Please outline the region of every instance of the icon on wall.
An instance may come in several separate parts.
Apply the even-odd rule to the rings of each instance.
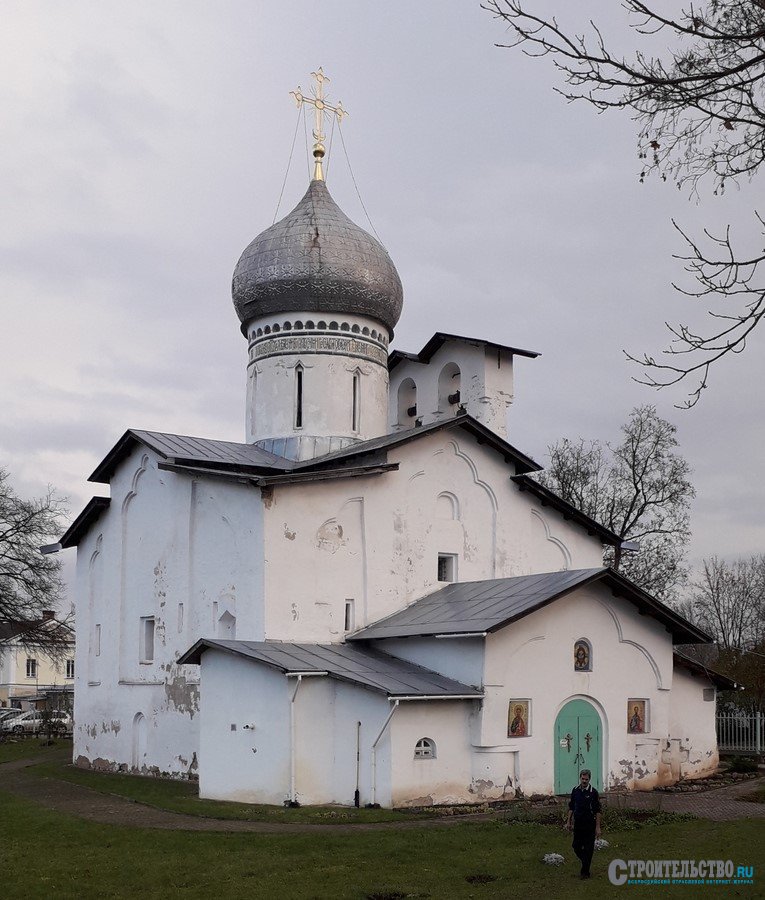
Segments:
[[[590,658],[590,648],[588,643],[584,640],[580,640],[575,642],[574,651],[574,667],[575,671],[591,671]]]
[[[647,705],[647,700],[628,699],[627,704],[627,727],[628,733],[635,734],[641,734],[646,733],[647,729],[646,709]]]
[[[509,702],[508,715],[508,737],[514,738],[528,736],[530,735],[530,725],[529,714],[530,700],[526,699],[511,699]]]

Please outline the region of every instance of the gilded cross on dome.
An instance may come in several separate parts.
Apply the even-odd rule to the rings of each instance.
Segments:
[[[313,132],[314,144],[313,153],[315,161],[313,180],[324,181],[322,161],[325,154],[323,126],[325,115],[334,114],[339,124],[347,113],[339,100],[335,106],[328,103],[324,95],[324,84],[331,81],[324,73],[321,66],[318,71],[311,73],[316,82],[311,89],[312,96],[303,95],[300,85],[295,91],[289,92],[294,96],[299,108],[305,103],[313,106],[315,115]]]

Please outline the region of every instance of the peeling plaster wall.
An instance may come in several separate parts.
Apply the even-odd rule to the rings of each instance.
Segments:
[[[485,694],[476,743],[483,747],[517,753],[517,782],[524,794],[554,792],[554,732],[556,716],[566,701],[579,697],[588,700],[600,711],[603,734],[603,785],[642,790],[666,782],[669,769],[661,760],[659,747],[670,731],[670,692],[672,681],[672,644],[668,632],[652,618],[639,615],[635,607],[596,584],[578,590],[486,638],[484,685]],[[509,700],[531,698],[529,737],[509,739],[507,735]],[[644,735],[627,734],[626,707],[628,698],[644,698],[650,700],[650,731]],[[591,642],[593,672],[575,672],[573,666],[574,641],[583,637]]]
[[[290,793],[290,700],[297,681],[271,669],[225,653],[207,650],[202,659],[202,677],[200,794],[203,798],[259,803],[282,804]],[[304,804],[353,804],[356,781],[357,721],[361,721],[360,788],[362,804],[371,801],[371,746],[391,709],[384,695],[340,683],[325,676],[303,678],[295,699],[295,734],[296,738],[295,781],[297,799]],[[391,791],[389,737],[387,733],[379,745],[377,760],[377,802],[390,806]]]
[[[456,554],[459,582],[602,565],[602,548],[598,540],[520,490],[508,478],[514,471],[495,451],[480,445],[468,434],[457,431],[426,436],[390,451],[387,460],[399,463],[399,470],[376,476],[274,488],[265,517],[266,564],[265,583],[266,609],[265,633],[269,639],[324,642],[342,640],[345,599],[354,599],[356,628],[391,614],[437,588],[437,554]]]
[[[198,756],[198,677],[196,667],[176,665],[178,656],[201,637],[229,637],[233,626],[254,640],[263,637],[262,536],[262,501],[259,490],[217,479],[198,481],[158,469],[155,454],[139,447],[121,464],[111,481],[112,503],[78,547],[76,586],[76,670],[74,759],[81,765],[133,769],[176,775],[194,775]],[[154,617],[154,657],[152,662],[141,662],[140,617]],[[98,654],[96,626],[100,626],[100,650]]]
[[[668,739],[663,746],[663,754],[678,778],[689,779],[706,776],[714,772],[719,762],[717,745],[715,715],[716,709],[716,700],[704,701],[703,694],[705,689],[714,689],[714,685],[707,679],[676,666],[674,672],[670,704],[670,726]]]

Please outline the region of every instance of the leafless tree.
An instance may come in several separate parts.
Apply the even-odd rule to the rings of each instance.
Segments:
[[[519,47],[529,56],[550,56],[564,83],[558,90],[567,100],[585,100],[600,111],[619,109],[630,111],[640,124],[638,145],[643,164],[641,180],[653,171],[698,195],[702,180],[711,180],[715,193],[723,191],[728,181],[755,176],[765,158],[765,0],[705,0],[673,17],[663,4],[622,0],[628,23],[644,48],[625,55],[616,51],[593,20],[586,35],[564,30],[553,15],[538,14],[539,0],[486,0],[484,7],[509,27],[512,39],[499,47]],[[687,250],[675,257],[681,260],[695,287],[675,287],[687,296],[705,301],[710,319],[709,328],[700,332],[687,325],[667,325],[673,335],[662,362],[649,355],[627,357],[645,367],[644,377],[636,379],[658,389],[683,382],[693,386],[681,407],[694,406],[707,386],[711,367],[724,357],[743,351],[750,334],[765,315],[765,284],[760,267],[765,257],[762,251],[741,254],[735,249],[729,228],[706,230],[702,241],[692,239],[679,228]],[[669,47],[659,56],[651,55],[657,33]],[[755,211],[758,235],[765,237],[765,222]]]
[[[690,466],[677,451],[676,427],[659,416],[654,406],[646,405],[633,410],[628,421],[622,427],[622,441],[616,446],[596,440],[592,441],[564,439],[548,447],[550,466],[538,477],[546,486],[624,539],[639,542],[639,553],[627,553],[609,548],[604,556],[606,561],[659,599],[672,601],[687,575],[684,559],[690,535],[689,518],[690,503],[695,493],[690,480]]]
[[[694,584],[688,603],[690,618],[717,638],[718,646],[714,667],[745,687],[744,693],[724,694],[725,701],[734,707],[752,712],[765,710],[765,555],[760,554],[730,562],[714,557],[703,562],[702,572]]]
[[[695,583],[691,599],[694,616],[701,626],[716,636],[722,650],[728,651],[739,650],[751,651],[765,641],[765,555],[756,555],[749,558],[727,562],[716,557],[704,561],[701,575]]]
[[[62,618],[50,619],[43,615],[43,610],[55,610],[62,596],[61,564],[57,556],[40,554],[39,547],[56,539],[61,534],[65,503],[51,488],[43,497],[27,500],[20,498],[10,486],[8,472],[0,468],[0,624],[20,627],[0,630],[0,650],[4,641],[3,634],[30,649],[42,649],[54,657],[71,648],[72,635],[68,620]]]

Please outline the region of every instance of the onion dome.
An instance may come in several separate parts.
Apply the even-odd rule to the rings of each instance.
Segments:
[[[333,201],[324,181],[314,178],[301,202],[288,215],[255,238],[242,253],[234,272],[232,286],[233,302],[245,333],[247,323],[255,318],[291,312],[341,313],[368,316],[384,324],[391,334],[401,314],[403,295],[400,278],[386,250],[377,240],[350,220]]]

